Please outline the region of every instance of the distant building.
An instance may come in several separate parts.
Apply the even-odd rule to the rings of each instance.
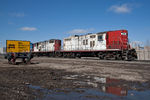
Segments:
[[[2,48],[0,48],[0,54],[4,53],[3,52]]]
[[[4,48],[0,48],[0,54],[5,54],[6,52],[6,47],[2,47]]]
[[[150,60],[150,46],[146,46],[142,47],[135,47],[138,57],[138,60]]]
[[[145,50],[149,50],[150,52],[150,46],[145,46],[144,48]]]

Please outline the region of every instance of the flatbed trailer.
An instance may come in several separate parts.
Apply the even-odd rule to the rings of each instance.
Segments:
[[[33,58],[32,53],[30,49],[30,41],[26,41],[12,40],[7,40],[6,43],[6,55],[7,57],[6,58],[8,59],[8,63],[11,64],[16,64],[16,59],[20,58],[21,60],[22,58],[22,62],[25,63],[30,63],[30,60]]]

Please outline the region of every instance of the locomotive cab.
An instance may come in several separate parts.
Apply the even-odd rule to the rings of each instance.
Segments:
[[[111,31],[107,32],[106,37],[106,45],[107,43],[106,47],[107,45],[107,49],[114,49],[127,50],[128,48],[128,31],[126,30],[120,30],[116,31]]]

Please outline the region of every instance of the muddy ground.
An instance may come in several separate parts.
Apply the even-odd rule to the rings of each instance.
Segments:
[[[23,64],[18,60],[16,65],[11,65],[6,62],[8,61],[0,57],[0,100],[114,100],[118,99],[131,100],[139,100],[137,99],[149,100],[150,96],[150,61],[111,61],[101,60],[90,58],[75,59],[53,58],[39,57],[41,58],[33,58],[30,64]]]

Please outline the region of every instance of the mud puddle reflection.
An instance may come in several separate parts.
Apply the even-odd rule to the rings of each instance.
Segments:
[[[35,90],[36,100],[150,100],[150,83],[148,82],[142,83],[138,82],[134,82],[122,80],[108,78],[104,78],[92,76],[80,75],[82,76],[74,75],[67,75],[63,77],[65,81],[66,80],[71,80],[72,83],[70,84],[79,86],[80,84],[80,88],[70,88],[70,86],[68,86],[69,88],[64,87],[66,88],[49,89],[40,87],[41,86],[28,85],[28,87],[34,90]]]

